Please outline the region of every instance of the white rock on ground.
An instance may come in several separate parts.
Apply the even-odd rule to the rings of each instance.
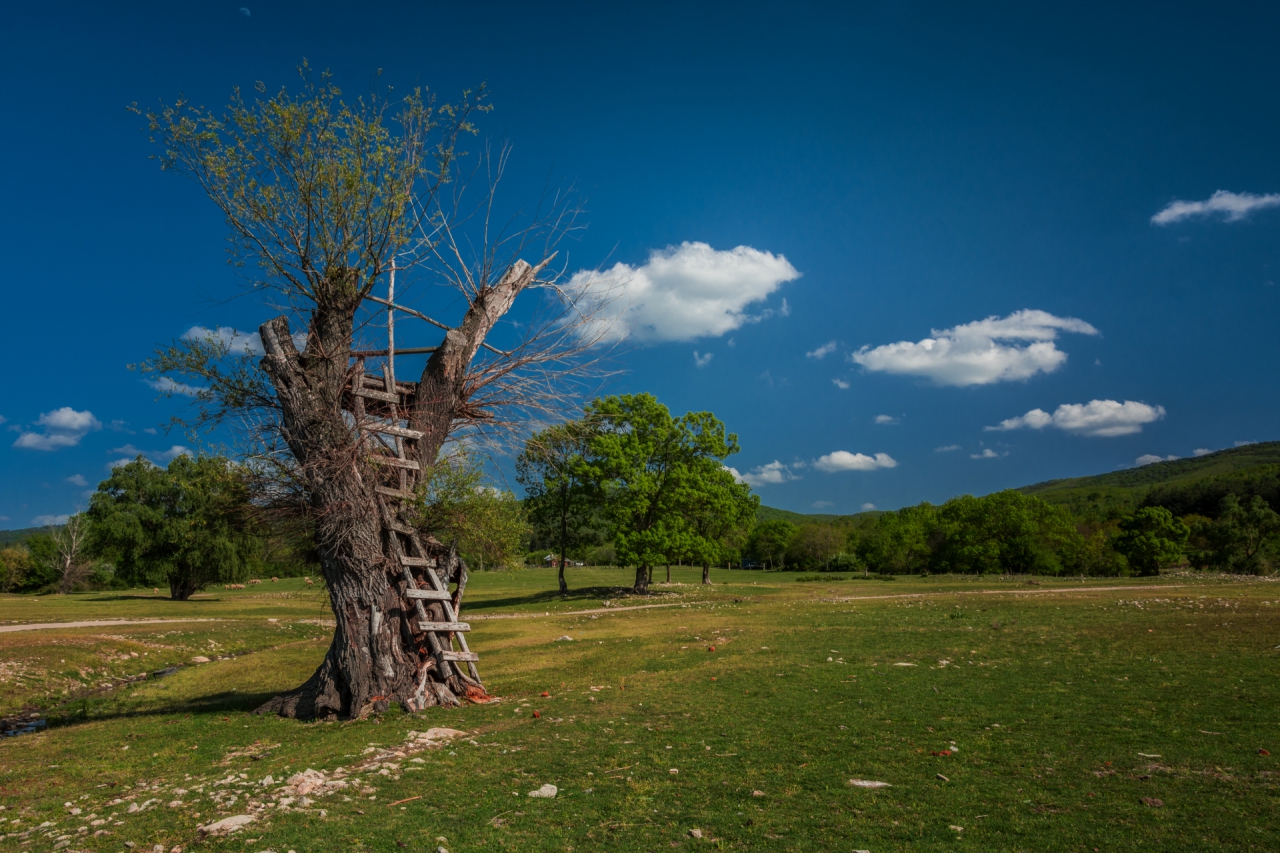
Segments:
[[[853,787],[873,789],[887,787],[891,787],[890,783],[880,781],[859,779],[849,779],[848,784]]]
[[[529,792],[527,796],[533,798],[552,798],[556,797],[558,790],[556,786],[551,784],[545,784],[536,790]]]
[[[201,836],[210,836],[225,835],[234,833],[257,819],[251,815],[236,815],[197,828]]]

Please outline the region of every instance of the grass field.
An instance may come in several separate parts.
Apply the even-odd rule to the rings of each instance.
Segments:
[[[175,603],[147,592],[0,598],[0,629],[17,623],[152,619],[205,620],[0,633],[0,710],[48,709],[48,730],[0,741],[0,848],[20,850],[263,850],[640,851],[716,849],[802,851],[981,850],[1280,849],[1278,821],[1280,585],[1262,580],[1180,577],[1105,582],[946,578],[799,582],[790,573],[716,572],[708,589],[687,569],[643,600],[622,593],[626,571],[570,570],[571,597],[560,599],[550,570],[475,574],[464,606],[487,685],[501,703],[339,724],[305,724],[249,714],[262,700],[305,679],[324,653],[329,615],[317,593],[291,580]],[[345,784],[287,801],[284,780],[309,767]],[[200,841],[196,826],[241,813],[258,819],[233,835]],[[421,750],[411,733],[453,727],[466,735]],[[126,677],[175,665],[176,674],[114,687]],[[547,782],[560,789],[553,800],[526,796]],[[850,779],[886,782],[889,788],[851,787]]]

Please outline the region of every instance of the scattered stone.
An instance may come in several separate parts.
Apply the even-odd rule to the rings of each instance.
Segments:
[[[946,782],[950,782],[949,778],[942,774],[936,774],[935,778],[941,781]]]
[[[191,658],[189,662],[196,664],[207,663],[211,660],[207,657],[202,655],[198,655]]]
[[[1163,807],[1164,805],[1163,801],[1157,798],[1151,797],[1144,797],[1140,799],[1145,806],[1156,808]]]
[[[759,790],[752,790],[752,797],[761,797],[765,796],[764,792]]]
[[[691,838],[698,839],[703,839],[703,834],[701,830],[696,828],[689,830],[688,834]]]
[[[848,779],[848,785],[855,787],[869,789],[877,789],[891,786],[891,784],[886,782],[873,780],[855,779]]]
[[[902,662],[898,662],[893,664],[894,666],[901,667],[914,667],[918,665],[914,663]]]
[[[242,814],[233,816],[205,825],[197,827],[198,831],[202,837],[211,836],[228,835],[237,831],[256,820],[255,816]]]
[[[554,785],[548,783],[543,785],[537,790],[529,792],[527,796],[531,798],[555,798],[558,792],[558,788]]]
[[[955,825],[950,825],[949,828],[950,829],[958,832],[963,831],[963,827]]]
[[[572,637],[568,635],[564,635],[559,637],[554,640],[558,642],[563,641],[573,641]]]

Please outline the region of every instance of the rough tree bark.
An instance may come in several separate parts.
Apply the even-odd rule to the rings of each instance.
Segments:
[[[336,626],[331,646],[316,672],[301,687],[267,702],[257,712],[307,719],[360,718],[397,702],[412,712],[434,704],[458,704],[463,697],[480,702],[488,698],[481,687],[450,664],[448,674],[440,671],[425,634],[416,631],[416,609],[405,596],[407,586],[385,533],[373,487],[377,480],[360,446],[356,430],[342,411],[342,394],[350,375],[349,360],[357,298],[340,310],[314,312],[303,352],[297,352],[285,317],[271,320],[260,328],[265,354],[261,364],[275,387],[285,438],[304,480],[319,533],[317,545]],[[425,469],[435,464],[442,445],[458,425],[485,416],[469,405],[469,368],[486,335],[542,268],[518,261],[494,284],[476,293],[461,325],[446,332],[442,344],[426,364],[405,418],[410,428],[425,433],[417,446],[419,464]],[[424,535],[421,541],[449,581],[465,585],[466,567],[456,553]],[[428,620],[445,621],[442,604],[430,602]],[[392,521],[405,527],[413,520],[399,516]]]
[[[709,563],[704,563],[702,569],[702,578],[701,583],[705,585],[711,585]]]

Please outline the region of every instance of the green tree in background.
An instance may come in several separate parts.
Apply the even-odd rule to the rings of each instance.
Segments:
[[[524,508],[512,493],[486,485],[482,463],[464,450],[460,449],[440,459],[424,473],[419,485],[420,501],[419,528],[443,542],[456,544],[459,552],[482,570],[487,566],[493,568],[513,562],[530,530]]]
[[[1125,556],[1131,568],[1139,575],[1157,575],[1161,567],[1175,563],[1182,558],[1184,546],[1190,534],[1188,526],[1163,507],[1143,507],[1119,524],[1121,532],[1114,544],[1115,549]]]
[[[720,462],[738,450],[737,436],[726,432],[725,425],[708,412],[691,412],[676,418],[651,393],[605,397],[594,401],[586,407],[586,420],[596,425],[590,445],[590,477],[599,485],[601,509],[610,526],[618,559],[636,568],[634,592],[647,592],[651,568],[690,548],[693,532],[688,519],[696,510],[710,480],[706,461]]]
[[[516,462],[516,479],[525,489],[529,522],[548,539],[556,543],[558,552],[558,581],[561,594],[568,593],[565,568],[568,551],[594,541],[596,534],[596,489],[586,457],[593,435],[591,424],[585,421],[570,421],[546,429],[531,436]]]
[[[1255,495],[1243,503],[1235,494],[1229,494],[1221,500],[1219,519],[1212,534],[1215,550],[1213,564],[1230,571],[1252,574],[1262,574],[1268,565],[1268,560],[1280,540],[1280,517],[1261,496]]]
[[[168,584],[173,600],[185,600],[209,584],[242,580],[257,563],[260,547],[255,516],[244,480],[225,458],[178,456],[163,470],[140,456],[135,461],[116,467],[91,498],[87,516],[90,526],[90,542],[96,552],[111,556],[117,564],[117,575],[129,582],[148,586]]]
[[[950,500],[940,508],[933,569],[937,571],[975,574],[994,573],[1017,574],[1025,573],[1060,574],[1070,557],[1078,548],[1080,539],[1070,514],[1066,509],[1053,506],[1038,498],[1011,489],[978,498],[966,495]]]
[[[702,568],[702,584],[710,584],[710,567],[729,561],[745,540],[759,506],[759,497],[751,494],[748,484],[739,482],[716,458],[701,458],[686,471],[681,484],[682,491],[686,492],[682,501],[686,507],[684,518],[689,534],[685,539],[685,548],[681,557]]]
[[[863,533],[857,542],[858,556],[870,570],[890,574],[928,571],[932,553],[930,539],[937,524],[937,508],[927,502],[878,516],[874,525]]]
[[[776,566],[785,569],[786,554],[799,529],[796,525],[781,519],[762,522],[752,530],[748,543],[748,553],[771,569]]]
[[[830,569],[831,559],[841,552],[846,540],[846,534],[830,524],[807,524],[799,527],[788,548],[788,554],[794,562],[815,568]]]

